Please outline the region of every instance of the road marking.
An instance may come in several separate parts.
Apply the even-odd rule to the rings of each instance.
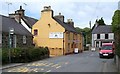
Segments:
[[[8,72],[12,72],[10,69]]]
[[[60,64],[56,64],[50,67],[55,67],[59,65]]]
[[[27,64],[27,66],[30,66],[30,64]]]
[[[51,70],[47,70],[49,71],[45,71],[47,72],[51,72]]]
[[[62,66],[58,66],[58,67],[55,68],[57,69],[61,67]]]
[[[37,68],[36,68],[32,71],[39,72],[37,70],[39,69]]]
[[[53,64],[54,63],[51,63],[47,65],[45,66],[49,66]]]
[[[43,71],[45,69],[42,68],[41,70]]]

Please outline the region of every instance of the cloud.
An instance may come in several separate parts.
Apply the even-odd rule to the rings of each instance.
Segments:
[[[109,0],[112,2],[109,2],[105,0],[107,2],[100,2],[100,0],[96,0],[96,1],[94,0],[90,1],[92,0],[87,1],[89,0],[68,0],[70,1],[66,0],[42,0],[44,1],[38,0],[20,0],[22,1],[14,0],[4,0],[2,3],[2,9],[0,9],[0,14],[7,15],[8,13],[8,6],[5,2],[9,1],[12,2],[12,5],[9,5],[9,13],[13,13],[16,10],[18,10],[20,5],[22,5],[25,10],[25,14],[28,16],[39,19],[41,15],[41,10],[43,10],[43,7],[46,6],[51,6],[52,10],[53,8],[54,14],[55,15],[56,15],[60,12],[65,16],[65,20],[66,22],[68,18],[74,19],[73,20],[75,24],[75,26],[78,26],[83,28],[84,27],[89,27],[89,21],[92,21],[92,27],[94,23],[97,18],[98,15],[98,18],[103,17],[104,17],[104,19],[106,23],[106,24],[110,24],[115,10],[117,9],[117,3],[116,1],[118,0]],[[25,2],[28,5],[24,5]]]

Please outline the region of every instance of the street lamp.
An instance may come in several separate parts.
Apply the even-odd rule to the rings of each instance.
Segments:
[[[10,51],[12,43],[11,35],[15,34],[14,33],[14,28],[9,28],[9,63],[11,63],[11,49]]]

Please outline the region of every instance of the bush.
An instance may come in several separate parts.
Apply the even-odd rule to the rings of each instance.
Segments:
[[[115,49],[116,49],[116,53],[120,58],[120,45],[119,43]]]
[[[17,48],[11,49],[11,62],[14,63],[21,63],[30,62],[42,59],[50,57],[49,56],[49,51],[47,47],[43,48],[44,47],[41,47],[37,48]],[[4,64],[9,63],[9,53],[8,49],[2,49],[2,54],[3,52],[2,57],[2,61]]]
[[[5,50],[5,47],[3,51],[2,49],[2,64],[10,63],[9,62],[9,49],[6,48]]]
[[[84,51],[90,50],[89,49],[89,47],[84,47]]]

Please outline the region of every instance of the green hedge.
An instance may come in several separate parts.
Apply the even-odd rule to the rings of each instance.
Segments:
[[[115,50],[117,51],[115,51],[116,55],[118,55],[119,58],[120,56],[120,42],[117,46],[116,44]]]
[[[49,56],[49,51],[47,47],[43,48],[44,47],[41,47],[37,48],[18,48],[10,49],[11,51],[11,62],[14,63],[22,63],[35,61],[40,60],[46,58],[50,57]],[[4,64],[9,63],[9,49],[2,49],[2,63]]]

